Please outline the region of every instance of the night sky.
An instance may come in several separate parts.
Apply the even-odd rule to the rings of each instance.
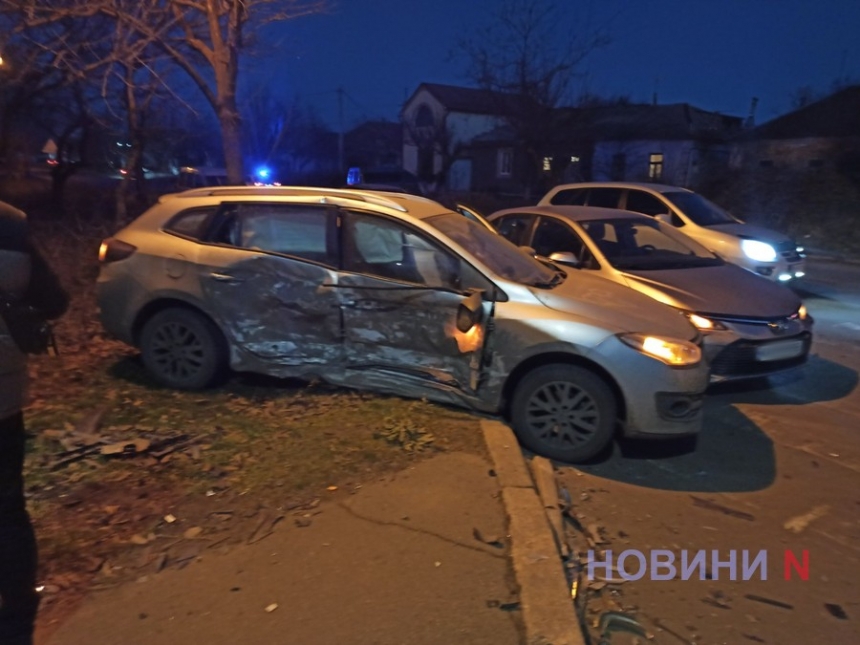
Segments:
[[[604,26],[612,43],[593,52],[581,67],[575,89],[608,96],[625,95],[637,102],[650,102],[655,92],[660,103],[688,102],[700,108],[746,117],[752,96],[760,98],[755,121],[761,123],[789,110],[792,92],[805,85],[825,93],[840,76],[860,83],[860,0],[562,0],[571,34],[581,25]],[[272,42],[245,72],[245,83],[270,83],[286,96],[298,96],[317,110],[333,128],[338,126],[337,87],[344,89],[343,113],[346,127],[368,118],[396,120],[404,99],[423,81],[469,86],[462,61],[449,59],[458,39],[466,35],[490,15],[501,0],[342,0],[332,13],[300,19],[265,32]]]

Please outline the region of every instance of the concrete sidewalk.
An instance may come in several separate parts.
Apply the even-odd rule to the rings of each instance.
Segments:
[[[50,645],[186,645],[190,643],[275,645],[286,644],[471,644],[511,645],[525,641],[521,611],[505,606],[520,599],[510,563],[507,520],[493,463],[475,455],[454,453],[436,456],[388,480],[367,486],[353,495],[322,503],[310,527],[297,527],[291,515],[275,527],[275,533],[257,544],[237,547],[223,554],[208,552],[183,570],[166,570],[147,579],[91,595],[80,609],[51,636]],[[502,547],[485,543],[500,536]]]

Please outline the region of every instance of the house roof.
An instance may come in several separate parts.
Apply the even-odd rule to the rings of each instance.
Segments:
[[[758,139],[778,139],[820,137],[860,136],[860,85],[853,85],[836,92],[825,98],[763,124],[753,130],[752,137]]]
[[[477,114],[497,115],[504,112],[505,100],[509,95],[488,90],[432,83],[421,83],[414,93],[413,97],[419,92],[424,89],[434,96],[437,100],[451,112],[459,112]]]
[[[559,111],[559,127],[564,130],[569,138],[613,140],[642,140],[646,139],[675,140],[709,137],[726,137],[739,133],[742,126],[742,118],[703,110],[685,103],[663,105],[637,104],[599,106],[581,108],[565,108]]]
[[[702,139],[707,137],[727,138],[741,132],[742,118],[702,110],[686,104],[656,105],[647,104],[633,105],[628,104],[574,108],[559,108],[556,113],[558,136],[555,140],[560,143],[575,141],[668,140]],[[516,131],[508,125],[501,125],[475,138],[474,142],[480,144],[511,142],[516,138]]]

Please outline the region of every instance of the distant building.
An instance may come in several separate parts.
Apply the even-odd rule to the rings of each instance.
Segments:
[[[527,165],[534,157],[527,157],[516,130],[507,122],[505,115],[515,100],[512,96],[477,89],[422,83],[406,102],[401,114],[404,131],[404,167],[424,179],[456,191],[468,190],[501,194],[525,194],[534,189],[540,191],[562,182],[590,180],[652,181],[694,187],[706,171],[729,165],[732,141],[742,132],[743,118],[702,110],[688,104],[660,105],[616,103],[583,108],[559,108],[551,112],[553,127],[557,133],[539,154],[541,165],[538,186],[534,186],[534,174]]]
[[[772,120],[752,130],[737,147],[733,162],[735,167],[748,171],[773,169],[778,170],[828,169],[847,172],[851,174],[860,174],[860,85],[853,85],[836,92],[827,97]]]
[[[475,138],[504,123],[504,96],[497,93],[478,89],[429,83],[422,83],[406,101],[401,111],[401,122],[403,126],[403,167],[429,187],[446,187],[452,190],[470,190],[472,186],[472,161],[468,148]]]

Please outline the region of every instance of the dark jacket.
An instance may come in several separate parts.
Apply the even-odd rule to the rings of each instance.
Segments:
[[[57,277],[32,242],[29,234],[26,216],[23,212],[5,203],[0,201],[0,295],[5,299],[22,300],[42,311],[47,318],[54,319],[62,315],[68,306],[68,298]],[[20,411],[24,404],[27,375],[27,360],[10,336],[4,321],[0,317],[0,420]]]

